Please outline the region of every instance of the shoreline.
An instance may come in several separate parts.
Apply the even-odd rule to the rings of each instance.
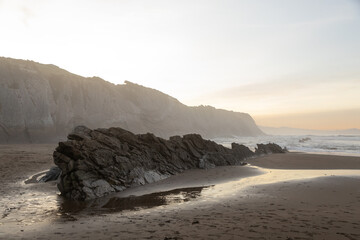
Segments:
[[[291,152],[284,154],[276,154],[264,155],[256,158],[248,159],[247,160],[248,163],[255,166],[272,169],[336,169],[360,169],[360,157],[352,156],[345,156],[316,154],[296,152]]]
[[[295,153],[312,154],[319,155],[334,156],[351,157],[360,157],[360,151],[359,153],[355,153],[339,152],[323,152],[317,151],[319,152],[314,151],[310,152],[292,151],[289,151],[289,153]]]
[[[51,150],[54,145],[24,146],[2,151],[0,155],[0,164],[3,173],[0,178],[5,184],[1,191],[4,197],[0,200],[0,205],[3,210],[3,217],[0,221],[0,239],[3,235],[7,239],[25,239],[98,238],[109,239],[113,238],[140,239],[152,238],[157,239],[171,238],[176,239],[262,239],[266,237],[286,239],[298,237],[304,239],[360,239],[360,226],[355,219],[360,213],[360,191],[356,191],[360,177],[360,158],[354,157],[299,153],[274,154],[246,160],[251,166],[228,166],[205,170],[190,170],[155,183],[129,189],[93,202],[93,209],[88,205],[78,212],[66,208],[65,202],[59,195],[54,183],[19,184],[34,174],[43,168],[52,166]],[[116,205],[128,204],[130,200],[136,210],[116,210]],[[13,170],[27,163],[31,169]],[[265,169],[261,168],[270,164],[274,167]],[[13,168],[2,168],[9,163]],[[148,202],[149,208],[140,205]]]

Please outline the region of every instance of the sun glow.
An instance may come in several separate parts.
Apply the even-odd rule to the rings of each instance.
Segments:
[[[315,121],[326,120],[329,128],[359,127],[356,113],[348,111],[344,118],[354,119],[353,123],[323,118],[314,119],[314,124],[295,124],[287,118],[278,116],[311,112],[334,112],[349,109],[360,109],[360,36],[360,8],[356,1],[295,1],[287,2],[273,1],[269,2],[239,1],[138,1],[90,0],[69,1],[1,0],[0,5],[0,25],[2,32],[0,51],[2,56],[54,64],[71,72],[84,76],[99,76],[108,81],[119,84],[126,79],[164,92],[189,105],[210,105],[220,108],[251,113],[263,125],[290,125],[315,128],[322,127]]]

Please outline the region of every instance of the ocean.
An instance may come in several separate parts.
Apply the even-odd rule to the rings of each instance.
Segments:
[[[245,145],[254,151],[257,143],[276,143],[282,147],[286,147],[290,152],[302,152],[309,153],[326,154],[335,155],[356,156],[360,156],[360,135],[329,135],[325,136],[315,135],[265,135],[267,136],[251,137],[243,137],[221,138],[216,138],[212,140],[227,147],[231,147],[231,143],[234,142]]]

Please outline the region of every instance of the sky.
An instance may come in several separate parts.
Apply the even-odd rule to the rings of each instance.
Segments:
[[[126,80],[159,90],[176,98],[183,103],[190,106],[209,105],[224,109],[249,113],[258,125],[278,127],[282,126],[313,129],[335,129],[360,128],[360,0],[196,0],[123,0],[0,0],[0,56],[32,60],[42,63],[51,63],[76,74],[88,77],[97,76],[116,84],[122,84]]]

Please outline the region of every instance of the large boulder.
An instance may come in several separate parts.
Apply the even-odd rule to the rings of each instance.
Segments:
[[[53,155],[55,164],[62,170],[58,187],[64,197],[79,200],[86,200],[101,197],[112,192],[122,191],[127,188],[157,181],[187,169],[200,168],[209,168],[226,165],[241,165],[245,159],[254,155],[250,149],[242,145],[232,144],[232,150],[209,140],[204,140],[199,134],[189,134],[182,137],[176,135],[168,140],[157,137],[150,133],[136,135],[126,130],[119,128],[100,129],[92,130],[83,126],[78,126],[68,137],[68,141],[60,142]]]

